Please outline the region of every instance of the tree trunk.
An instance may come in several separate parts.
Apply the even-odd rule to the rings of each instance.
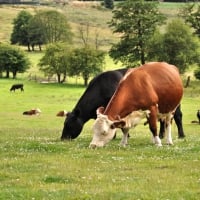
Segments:
[[[9,75],[9,70],[7,70],[6,73],[6,78],[7,78],[11,77]]]
[[[58,83],[61,83],[61,76],[62,75],[58,74],[57,73]]]
[[[88,77],[85,77],[84,80],[84,86],[87,86],[88,84]]]
[[[189,87],[190,81],[190,76],[188,76],[187,79],[185,86],[185,88]]]
[[[141,53],[141,64],[144,65],[145,63],[145,58],[143,50]]]
[[[32,44],[31,47],[32,47],[32,51],[35,51],[34,46],[34,44]]]
[[[29,53],[31,51],[30,46],[30,44],[28,44],[27,46],[28,48]]]
[[[64,74],[63,76],[63,80],[62,78],[61,83],[65,82],[66,78],[66,74]]]
[[[39,50],[42,51],[42,47],[39,43]]]
[[[17,74],[17,72],[13,72],[13,79],[15,79]]]

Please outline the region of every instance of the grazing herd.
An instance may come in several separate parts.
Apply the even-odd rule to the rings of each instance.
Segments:
[[[61,136],[61,140],[69,140],[77,138],[80,134],[86,122],[91,119],[96,119],[92,128],[93,132],[93,136],[90,145],[91,148],[102,147],[106,145],[109,141],[115,137],[116,131],[119,127],[122,131],[123,135],[121,142],[122,147],[128,145],[129,129],[138,125],[142,119],[146,119],[145,125],[148,125],[153,137],[153,142],[158,146],[162,146],[161,140],[166,134],[167,138],[167,144],[173,145],[171,133],[171,125],[173,118],[175,122],[178,130],[178,138],[185,138],[184,130],[183,132],[181,105],[180,105],[183,94],[183,86],[178,69],[174,66],[164,62],[151,62],[135,68],[127,69],[126,68],[104,72],[92,79],[85,91],[71,112],[67,112],[66,110],[59,111],[56,115],[58,117],[65,117],[64,125]],[[38,115],[42,112],[38,107],[24,112],[23,115]],[[18,89],[24,92],[23,84],[13,84],[9,91],[14,91]],[[200,124],[200,109],[197,112],[198,123]],[[157,121],[160,121],[160,128],[158,132]]]
[[[133,69],[129,69],[120,82],[114,94],[105,109],[101,106],[97,111],[97,118],[93,127],[93,138],[90,144],[91,147],[101,147],[108,143],[114,136],[117,128],[122,128],[128,130],[124,132],[124,137],[121,143],[123,146],[127,145],[128,132],[129,128],[136,126],[142,118],[147,118],[149,126],[153,136],[154,143],[159,146],[162,146],[157,129],[157,119],[165,122],[167,137],[167,144],[173,144],[171,134],[171,120],[176,109],[180,103],[183,93],[183,85],[178,71],[176,67],[163,62],[152,62]],[[127,119],[132,122],[127,124]]]

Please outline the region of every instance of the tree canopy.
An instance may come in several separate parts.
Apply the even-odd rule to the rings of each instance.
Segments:
[[[9,45],[4,44],[0,44],[0,76],[2,77],[3,72],[6,72],[6,78],[9,78],[10,76],[10,71],[13,75],[13,78],[16,78],[17,74],[17,73],[21,73],[26,71],[29,68],[30,62],[26,56],[25,55],[23,51],[16,47]]]
[[[72,51],[70,47],[63,43],[59,42],[57,43],[53,43],[48,45],[45,51],[45,53],[43,57],[41,59],[39,63],[40,69],[42,71],[47,75],[50,76],[54,76],[52,75],[56,74],[58,82],[58,83],[62,83],[66,80],[67,74],[71,61],[70,62],[71,57],[70,56]]]
[[[180,13],[180,16],[184,18],[185,22],[189,24],[195,31],[195,34],[197,34],[199,38],[200,36],[200,4],[197,4],[194,3],[190,4],[186,4],[182,9]]]
[[[157,26],[158,25],[163,23],[165,19],[164,15],[160,14],[158,10],[158,2],[147,2],[143,0],[138,0],[134,1],[132,0],[128,0],[121,3],[117,4],[116,9],[113,10],[113,17],[109,25],[113,28],[113,32],[120,34],[120,41],[112,46],[110,53],[111,57],[116,61],[120,61],[127,66],[132,66],[139,61],[143,64],[145,63],[146,57],[145,59],[146,53],[146,45],[149,38],[154,32]]]
[[[29,32],[28,26],[29,24],[30,19],[31,21],[32,15],[30,13],[24,10],[20,12],[14,20],[13,22],[14,26],[13,27],[13,31],[11,35],[11,44],[17,44],[27,46],[29,51],[30,51],[30,47]]]
[[[84,81],[84,85],[86,86],[88,85],[88,81],[91,75],[95,75],[102,71],[104,63],[105,56],[105,52],[89,47],[84,47],[82,48],[78,48],[74,49],[74,54],[72,54],[73,56],[71,60],[71,64],[70,75],[80,75],[83,77]]]
[[[41,50],[41,46],[44,44],[56,42],[61,41],[70,43],[72,40],[72,34],[71,29],[65,16],[65,15],[55,10],[40,10],[42,11],[38,11],[33,17],[28,11],[21,11],[18,15],[14,20],[14,24],[13,31],[11,35],[11,43],[14,44],[24,45],[28,47],[28,51],[34,50],[34,45],[39,45],[40,50]]]
[[[48,10],[46,11],[39,11],[34,17],[34,23],[39,25],[39,28],[42,29],[46,43],[52,43],[61,41],[64,42],[71,42],[72,38],[72,34],[71,29],[68,23],[67,19],[65,15],[55,10]]]
[[[114,7],[114,0],[104,0],[104,6],[109,9],[113,9]]]
[[[184,73],[188,67],[192,64],[199,64],[200,62],[200,46],[198,38],[194,36],[190,27],[185,24],[179,19],[174,19],[167,25],[166,30],[163,34],[158,31],[156,32],[149,42],[148,49],[148,59],[151,60],[165,61],[172,64],[176,65],[179,69],[181,73]]]

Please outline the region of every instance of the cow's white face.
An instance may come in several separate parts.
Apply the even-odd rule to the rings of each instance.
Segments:
[[[150,113],[150,111],[149,110],[141,111],[143,110],[134,111],[125,117],[124,118],[113,121],[109,120],[107,115],[101,114],[100,109],[98,109],[97,112],[97,118],[93,126],[93,138],[91,144],[90,142],[90,147],[94,148],[97,147],[102,147],[106,144],[114,137],[116,130],[116,128],[128,128],[134,127],[144,118],[148,118]],[[122,145],[124,145],[124,142],[122,142]],[[127,137],[127,135],[124,136]]]
[[[114,123],[110,120],[109,120],[107,116],[102,114],[98,114],[97,117],[97,118],[93,126],[93,138],[90,144],[90,147],[93,148],[98,147],[102,147],[106,144],[114,137],[116,130],[116,129],[111,126]]]

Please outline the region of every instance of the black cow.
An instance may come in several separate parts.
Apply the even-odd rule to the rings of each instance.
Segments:
[[[127,69],[121,69],[117,70],[104,72],[100,74],[93,79],[91,81],[83,94],[74,108],[72,112],[68,112],[65,120],[61,138],[62,140],[67,139],[73,139],[77,137],[78,137],[82,130],[84,125],[88,120],[92,119],[96,119],[96,109],[101,106],[105,107],[114,93],[117,86],[120,80],[123,76],[126,73]],[[184,135],[184,134],[182,126],[182,114],[180,108],[181,107],[177,107],[179,115],[175,115],[175,121],[177,125],[178,129],[178,134],[180,138],[185,136]],[[164,123],[161,123],[160,136],[163,137],[164,135]]]
[[[16,89],[21,89],[21,91],[24,91],[23,84],[13,84],[10,89],[10,91],[14,91],[14,93]]]

